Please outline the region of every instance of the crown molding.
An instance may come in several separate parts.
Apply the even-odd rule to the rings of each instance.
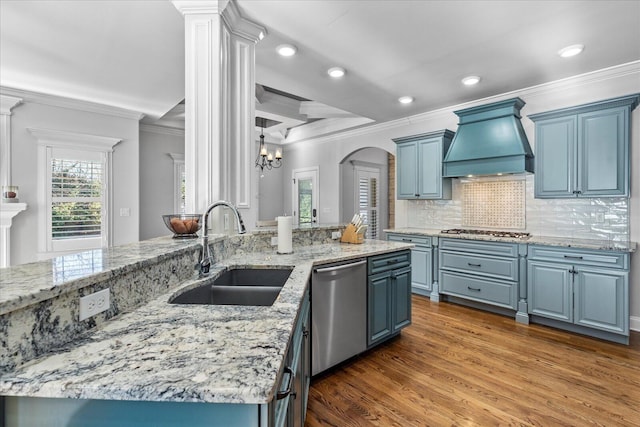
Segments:
[[[148,124],[144,124],[140,123],[139,130],[142,131],[152,133],[167,135],[183,137],[185,136],[185,129],[173,128],[164,126]]]
[[[356,129],[341,132],[327,136],[307,139],[291,143],[290,149],[303,143],[311,143],[318,144],[342,140],[349,138],[372,134],[384,131],[401,128],[408,125],[432,120],[438,117],[453,114],[454,110],[462,109],[510,98],[514,96],[525,97],[531,97],[543,95],[553,92],[614,79],[630,75],[640,74],[640,60],[590,72],[521,89],[438,109],[391,121],[362,126]]]
[[[267,34],[266,28],[261,25],[242,16],[242,15],[235,1],[231,0],[222,12],[222,16],[229,28],[232,34],[243,38],[254,43],[256,43],[263,39]]]
[[[235,0],[210,0],[206,1],[200,0],[175,0],[171,2],[177,10],[184,15],[213,14],[220,15],[226,24],[231,33],[250,41],[256,43],[267,35],[267,31],[265,27],[242,16]]]
[[[24,100],[21,98],[5,95],[0,95],[0,114],[7,115],[11,115],[11,110],[17,105],[19,104]]]
[[[144,117],[144,113],[126,109],[93,102],[42,93],[21,89],[0,86],[0,95],[20,97],[24,103],[29,102],[52,106],[84,111],[134,120],[138,121]]]

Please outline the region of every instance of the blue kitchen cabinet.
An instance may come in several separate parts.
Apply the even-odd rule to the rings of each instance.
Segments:
[[[636,107],[640,99],[640,94],[634,95],[537,114],[528,117],[535,122],[535,198],[595,197],[622,197],[629,196],[630,167],[629,156],[631,111]]]
[[[434,132],[407,137],[392,139],[397,145],[396,171],[397,199],[451,199],[451,178],[442,178],[442,162],[453,139],[454,133],[448,130]]]
[[[628,343],[629,331],[629,254],[612,251],[600,251],[538,246],[530,246],[529,251],[527,282],[528,286],[528,302],[529,312],[535,322],[557,327],[622,343]]]
[[[367,306],[368,316],[367,346],[370,348],[389,338],[398,334],[401,329],[411,324],[411,257],[410,250],[369,257],[368,264],[369,273],[367,294],[368,302]]]
[[[432,292],[434,288],[433,273],[433,238],[428,236],[415,235],[395,233],[387,233],[387,240],[392,241],[415,244],[415,247],[411,249],[411,292],[433,298]]]

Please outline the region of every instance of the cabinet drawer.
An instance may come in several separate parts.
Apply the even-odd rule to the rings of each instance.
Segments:
[[[623,269],[629,269],[629,257],[628,253],[591,250],[584,250],[543,246],[529,246],[529,259],[534,260],[560,262],[578,265],[584,265]]]
[[[515,283],[504,282],[496,281],[463,275],[446,271],[440,271],[440,288],[442,293],[451,295],[507,308],[516,309],[516,297],[517,287]]]
[[[368,257],[368,275],[375,274],[403,267],[410,265],[411,259],[411,254],[410,250],[401,251]]]
[[[496,278],[498,279],[518,281],[518,259],[514,258],[503,258],[483,256],[479,256],[456,252],[444,251],[440,251],[439,262],[439,266],[441,270],[451,270],[463,273],[468,273]]]
[[[440,241],[440,250],[451,250],[491,255],[517,257],[518,255],[518,244],[487,241],[479,241],[459,239],[443,238]]]
[[[423,246],[431,246],[431,237],[427,236],[422,236],[399,234],[388,234],[388,240],[391,241],[401,242],[408,243],[412,243],[418,246],[422,245]]]

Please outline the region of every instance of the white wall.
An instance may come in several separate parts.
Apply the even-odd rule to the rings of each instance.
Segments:
[[[169,153],[185,154],[184,131],[164,130],[158,126],[142,126],[140,134],[140,240],[148,239],[171,234],[164,224],[161,215],[174,213],[174,162]]]
[[[525,116],[532,114],[616,97],[640,92],[640,61],[589,74],[542,85],[446,108],[399,120],[384,123],[315,140],[308,141],[288,147],[289,159],[287,165],[289,177],[293,168],[318,165],[320,169],[320,202],[323,222],[339,222],[339,173],[339,163],[347,154],[365,147],[378,147],[395,154],[395,145],[392,138],[446,129],[455,131],[457,127],[457,117],[452,111],[519,96],[527,103],[521,111],[523,117],[522,122],[531,144],[535,147],[534,123]],[[630,212],[631,241],[640,242],[640,107],[633,112],[631,142],[631,160],[632,170]],[[640,331],[640,253],[636,252],[632,257],[632,271],[630,281],[632,327]],[[396,228],[407,227],[407,201],[396,201]],[[290,190],[285,192],[285,204],[291,205]]]
[[[38,205],[37,170],[37,141],[27,128],[38,128],[113,137],[122,139],[113,151],[113,198],[112,208],[113,220],[112,235],[114,244],[118,245],[138,241],[139,227],[139,194],[138,163],[139,151],[138,118],[131,114],[110,114],[107,108],[102,114],[99,108],[82,108],[82,104],[78,104],[78,109],[72,107],[75,103],[67,102],[68,107],[64,107],[38,102],[38,96],[22,96],[24,102],[13,109],[11,119],[12,149],[12,182],[20,187],[20,201],[28,203],[28,209],[14,218],[11,234],[11,265],[21,264],[38,260],[38,233],[43,232],[37,228],[38,213],[42,207]],[[130,217],[119,217],[120,208],[130,208]]]

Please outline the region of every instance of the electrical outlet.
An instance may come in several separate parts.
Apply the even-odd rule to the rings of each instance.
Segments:
[[[229,230],[229,215],[230,214],[226,213],[224,215],[224,231]]]
[[[278,238],[277,236],[273,236],[272,238],[271,236],[271,246],[277,246],[278,244]]]
[[[339,231],[335,231],[333,232],[332,233],[332,239],[337,239],[341,238],[341,232]]]
[[[79,320],[81,321],[100,313],[109,309],[110,305],[110,289],[108,288],[80,298],[80,309]]]

